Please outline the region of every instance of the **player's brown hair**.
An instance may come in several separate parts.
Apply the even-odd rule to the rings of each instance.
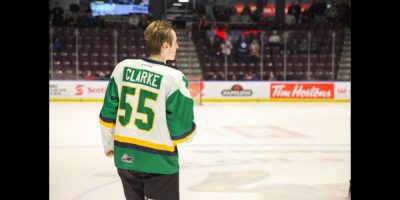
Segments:
[[[166,42],[170,45],[172,45],[173,37],[172,31],[173,29],[171,25],[161,21],[157,20],[153,22],[149,25],[148,25],[144,32],[144,37],[147,47],[147,52],[148,56],[155,55],[159,55],[161,51],[161,47],[164,42]]]

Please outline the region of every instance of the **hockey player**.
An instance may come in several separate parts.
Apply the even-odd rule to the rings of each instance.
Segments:
[[[145,29],[144,34],[148,57],[141,59],[126,59],[117,64],[110,78],[100,113],[100,119],[102,139],[105,154],[109,157],[114,156],[114,162],[121,179],[126,199],[133,200],[153,199],[158,200],[179,200],[179,168],[177,144],[187,141],[193,136],[196,128],[194,121],[193,101],[189,92],[187,79],[181,72],[167,66],[166,61],[175,59],[176,51],[179,46],[177,42],[177,36],[171,25],[161,21],[154,21]]]

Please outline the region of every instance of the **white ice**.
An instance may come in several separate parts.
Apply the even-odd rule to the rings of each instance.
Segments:
[[[194,139],[191,143],[179,145],[179,151],[181,168],[180,173],[180,200],[333,200],[343,200],[347,198],[350,176],[350,103],[270,103],[207,103],[201,106],[195,105],[195,119],[198,129]],[[103,152],[98,119],[101,103],[50,103],[50,200],[125,200],[121,182],[112,159],[105,156]]]

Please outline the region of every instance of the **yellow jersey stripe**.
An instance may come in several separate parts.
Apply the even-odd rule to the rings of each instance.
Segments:
[[[189,134],[188,136],[182,139],[177,140],[173,140],[173,144],[176,145],[180,143],[182,143],[188,140],[192,135],[193,134]]]
[[[115,126],[115,124],[111,122],[104,122],[100,117],[99,119],[100,125],[101,123],[104,127],[109,128],[114,128]]]
[[[173,140],[173,144],[176,145],[180,143],[182,143],[186,141],[191,138],[196,129],[197,128],[194,128],[189,135],[188,135],[184,138],[176,140]]]
[[[175,150],[175,145],[171,146],[169,146],[161,144],[154,143],[138,139],[134,138],[119,136],[121,135],[114,134],[114,140],[118,141],[119,142],[134,144],[140,146],[146,147],[158,150],[162,150],[172,152],[176,151]]]

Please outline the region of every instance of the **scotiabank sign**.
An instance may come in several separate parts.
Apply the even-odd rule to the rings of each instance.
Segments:
[[[105,94],[106,89],[108,82],[106,81],[50,81],[49,86],[49,93],[50,99],[103,99]]]
[[[334,90],[334,83],[271,83],[270,90],[270,95],[271,99],[293,98],[296,99],[334,99],[335,95]]]
[[[105,95],[105,90],[107,89],[103,86],[95,86],[87,84],[88,85],[82,84],[77,84],[75,87],[75,94],[73,95],[78,96],[91,95],[95,94],[96,95],[98,94]]]

